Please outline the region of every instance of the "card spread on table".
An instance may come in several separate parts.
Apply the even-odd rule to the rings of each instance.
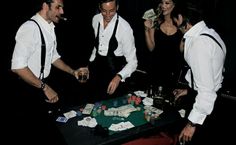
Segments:
[[[77,112],[73,110],[70,111],[62,114],[68,119],[75,117],[77,114]]]
[[[110,125],[109,130],[114,131],[121,131],[135,127],[131,122],[127,121],[128,122],[121,122],[117,124],[111,124],[111,127]]]
[[[86,104],[85,108],[83,109],[82,114],[89,114],[87,115],[91,114],[92,110],[93,110],[94,104]]]
[[[96,119],[89,116],[84,118],[82,119],[84,120],[77,121],[77,125],[80,126],[85,126],[93,128],[97,125],[97,123]]]
[[[126,104],[128,105],[119,106],[121,107],[115,108],[114,107],[107,109],[109,110],[104,110],[104,115],[107,116],[114,116],[125,117],[127,118],[132,112],[137,111],[137,107],[136,109],[133,105],[129,104]]]

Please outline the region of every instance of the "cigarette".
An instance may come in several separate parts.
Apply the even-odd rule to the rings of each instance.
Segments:
[[[67,21],[67,18],[60,16],[59,15],[59,19],[66,21]]]

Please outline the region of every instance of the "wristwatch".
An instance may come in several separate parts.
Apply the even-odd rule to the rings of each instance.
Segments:
[[[198,124],[191,122],[193,121],[188,120],[188,123],[187,124],[192,127],[196,127]]]

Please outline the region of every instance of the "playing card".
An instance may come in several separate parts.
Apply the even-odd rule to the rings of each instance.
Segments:
[[[66,117],[59,116],[56,120],[58,122],[66,123],[68,120]]]

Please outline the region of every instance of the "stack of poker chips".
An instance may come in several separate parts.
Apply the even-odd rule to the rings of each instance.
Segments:
[[[92,116],[94,116],[94,117],[100,114],[102,114],[100,113],[106,109],[106,106],[104,105],[101,104],[103,103],[97,102],[94,104],[93,112],[92,110]]]
[[[134,105],[139,105],[140,104],[142,100],[140,99],[142,98],[134,95],[129,95],[128,99],[128,103]]]

